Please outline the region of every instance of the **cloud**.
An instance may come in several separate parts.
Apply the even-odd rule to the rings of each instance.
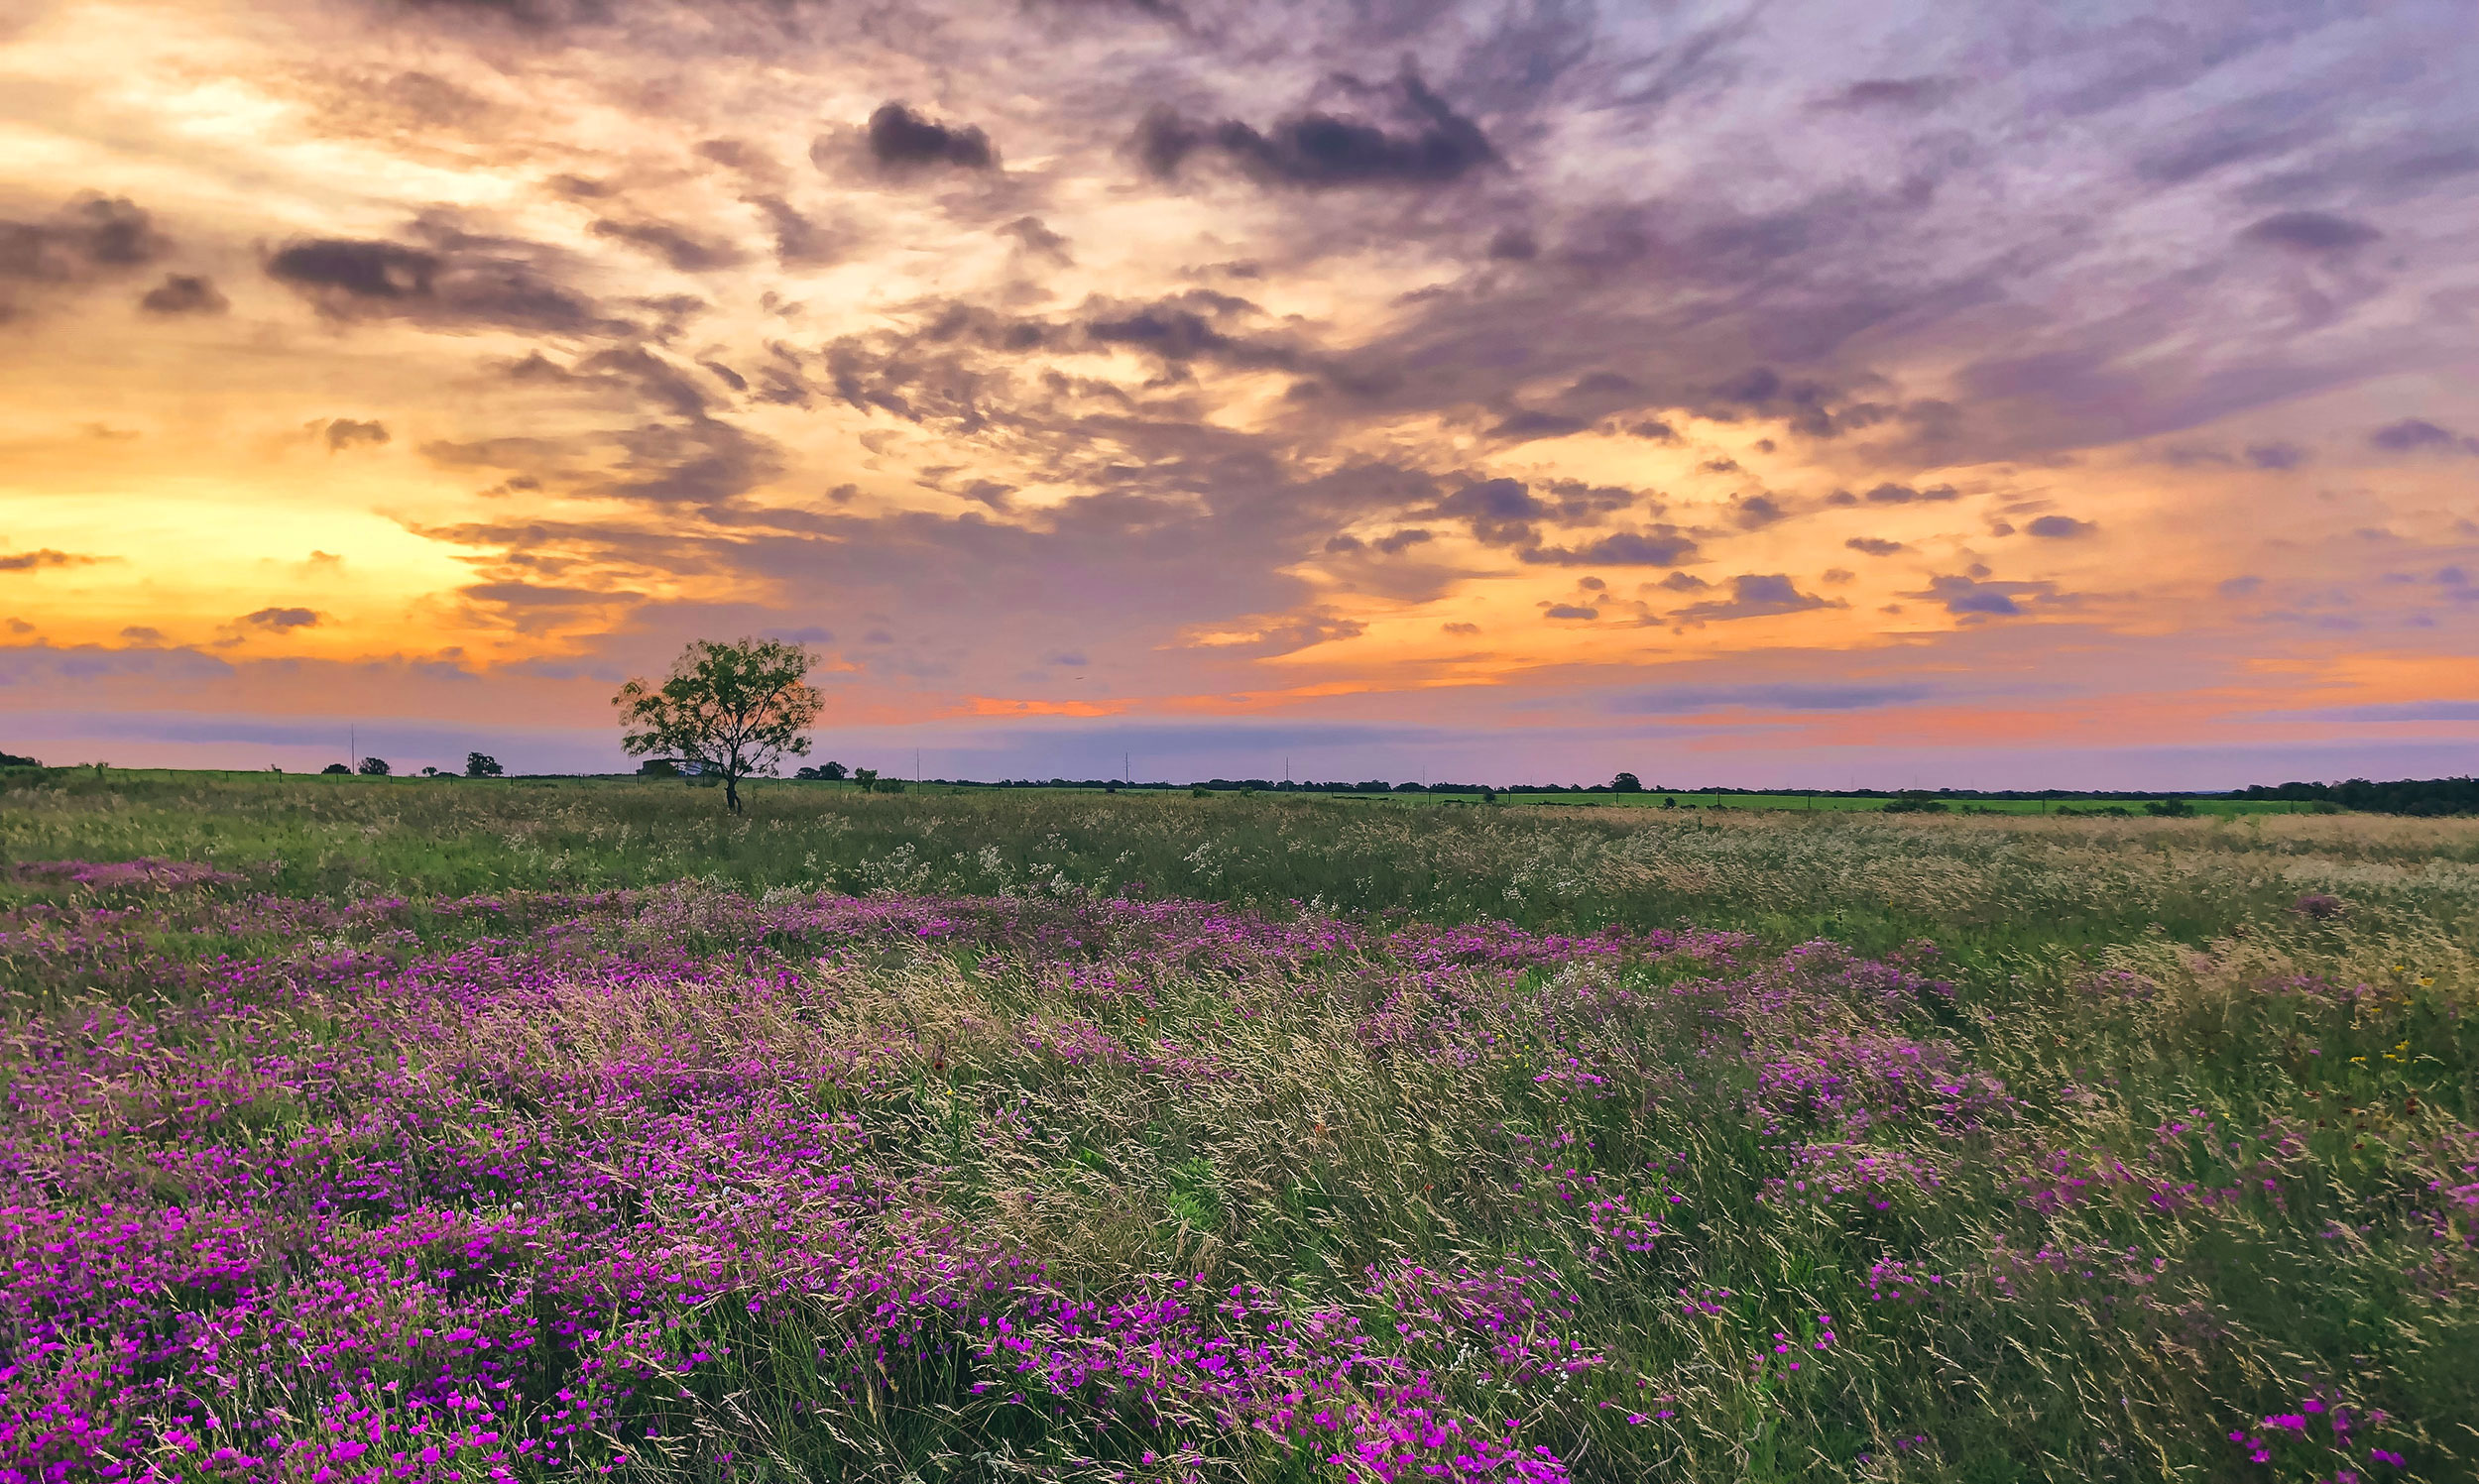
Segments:
[[[2270,471],[2286,471],[2300,467],[2306,462],[2308,455],[2304,449],[2289,443],[2275,442],[2250,445],[2244,450],[2244,457],[2253,468]]]
[[[1959,499],[1958,491],[1948,485],[1921,488],[1884,481],[1858,497],[1845,490],[1837,490],[1828,499],[1830,505],[1846,506],[1862,503],[1885,505],[1904,505],[1918,503],[1948,503]]]
[[[1096,342],[1138,350],[1172,363],[1203,359],[1250,369],[1289,369],[1301,363],[1296,347],[1229,330],[1255,313],[1255,306],[1241,299],[1201,289],[1149,304],[1101,307],[1084,325],[1085,334]]]
[[[273,631],[282,631],[318,626],[322,617],[311,609],[296,607],[270,607],[258,610],[242,617],[235,623]]]
[[[1956,95],[1962,87],[1958,79],[1936,76],[1916,76],[1865,79],[1851,83],[1818,102],[1817,107],[1829,111],[1853,112],[1876,111],[1911,113],[1932,110]]]
[[[358,420],[350,418],[338,418],[309,424],[322,437],[331,453],[361,445],[378,446],[387,444],[391,437],[387,428],[377,420]]]
[[[1047,227],[1037,216],[1025,215],[1017,218],[999,229],[1002,235],[1013,238],[1028,255],[1041,258],[1060,266],[1073,266],[1074,260],[1067,238]]]
[[[2479,700],[2433,699],[2426,700],[2268,713],[2266,719],[2318,721],[2349,724],[2394,723],[2479,722]]]
[[[2090,534],[2098,528],[2093,522],[2059,514],[2035,516],[2024,528],[2035,537],[2057,539],[2075,538]]]
[[[170,242],[154,227],[150,214],[125,198],[85,193],[46,217],[29,220],[0,219],[0,293],[14,285],[24,294],[67,290],[97,280],[125,275],[158,260],[170,250]],[[13,304],[0,296],[0,321],[11,317]]]
[[[564,256],[539,244],[467,232],[450,217],[434,213],[417,220],[412,231],[414,241],[315,238],[295,240],[274,253],[266,262],[267,275],[308,299],[324,317],[344,321],[397,318],[450,331],[488,326],[555,334],[612,333],[629,327],[606,317],[592,299],[561,283]]]
[[[626,221],[604,218],[591,223],[588,230],[594,237],[623,242],[645,251],[679,272],[693,274],[739,266],[745,259],[732,246],[700,240],[666,223],[649,220]]]
[[[1563,604],[1549,606],[1545,611],[1545,617],[1552,620],[1582,620],[1587,621],[1597,620],[1599,614],[1596,608]]]
[[[1460,636],[1471,636],[1479,634],[1482,630],[1479,625],[1467,622],[1450,622],[1440,625],[1441,631]]]
[[[1678,532],[1675,527],[1659,525],[1644,533],[1615,532],[1577,547],[1531,546],[1518,552],[1524,563],[1566,566],[1672,566],[1697,558],[1697,541]]]
[[[1489,259],[1501,262],[1530,262],[1539,256],[1539,242],[1530,230],[1516,226],[1506,226],[1493,233],[1486,246],[1485,253]]]
[[[1525,482],[1505,477],[1468,484],[1421,513],[1427,516],[1466,519],[1475,538],[1489,545],[1524,545],[1538,540],[1534,522],[1548,517],[1550,508],[1534,498]]]
[[[17,552],[0,552],[0,573],[32,571],[49,568],[92,565],[103,559],[88,555],[63,552],[50,547]]]
[[[1190,157],[1204,150],[1218,153],[1259,183],[1310,189],[1447,184],[1499,160],[1479,126],[1455,112],[1415,75],[1406,74],[1389,93],[1398,117],[1389,125],[1314,109],[1286,116],[1262,131],[1237,119],[1210,125],[1193,123],[1167,107],[1147,113],[1133,142],[1136,155],[1153,174],[1165,179],[1175,176]]]
[[[1907,683],[1843,684],[1788,682],[1726,686],[1668,686],[1627,693],[1608,702],[1607,709],[1623,714],[1667,715],[1699,713],[1718,709],[1780,710],[1799,712],[1835,712],[1876,709],[1909,704],[1930,698],[1937,692],[1926,684]]]
[[[2384,234],[2365,223],[2320,211],[2297,210],[2278,213],[2253,223],[2240,234],[2244,240],[2297,252],[2325,254],[2349,251],[2380,239]]]
[[[0,219],[0,278],[40,282],[76,282],[101,273],[143,267],[162,256],[170,245],[154,227],[150,214],[126,198],[90,194],[79,197],[44,219],[29,221]]]
[[[772,232],[777,263],[787,268],[821,267],[841,260],[848,248],[840,237],[801,212],[778,195],[763,194],[744,198],[765,215]]]
[[[2462,437],[2435,423],[2413,417],[2377,428],[2368,436],[2369,445],[2381,451],[2399,453],[2435,449],[2479,454],[2479,439]]]
[[[372,584],[455,571],[368,635],[342,619],[263,649],[460,641],[641,671],[681,633],[832,628],[853,643],[855,713],[923,715],[1003,686],[1032,654],[1091,653],[1117,704],[1479,709],[1545,717],[1579,696],[1562,666],[1645,663],[1638,613],[1738,598],[1731,572],[1834,585],[1835,543],[1872,557],[1846,599],[1970,542],[2062,555],[2128,538],[2139,514],[2173,507],[2222,543],[2168,552],[2067,635],[2046,625],[2068,601],[1970,571],[1901,625],[1810,618],[1834,666],[1801,678],[1891,686],[1974,643],[1972,664],[2069,666],[2120,624],[2115,695],[2145,728],[2200,725],[2128,700],[2172,661],[2199,695],[2276,645],[2209,585],[2255,563],[2284,598],[2456,559],[2462,400],[2386,401],[2388,376],[2455,386],[2451,231],[2479,191],[2462,45],[2432,15],[2368,29],[2331,7],[2224,5],[2149,27],[2071,7],[1960,6],[1918,34],[1818,35],[1782,6],[1700,13],[1585,3],[1190,7],[1171,25],[1100,0],[959,7],[507,0],[498,8],[389,1],[388,26],[301,27],[299,9],[202,12],[200,38],[368,164],[340,195],[311,153],[239,142],[252,189],[194,151],[151,155],[141,181],[179,250],[138,269],[76,268],[95,311],[8,327],[4,354],[29,404],[42,499],[171,459],[232,489],[315,479],[298,454],[252,467],[268,408],[349,407],[392,433],[351,482],[441,548],[409,568],[354,551]],[[1488,695],[1409,685],[1393,628],[1507,610],[1519,617],[1438,649],[1491,650]],[[36,163],[0,215],[44,224],[122,126],[35,101],[37,123],[86,147]],[[140,298],[177,276],[210,274],[237,317],[168,335]],[[177,133],[178,65],[131,53],[127,128]],[[297,558],[314,537],[275,533],[259,578],[238,562],[210,616],[278,600],[247,585],[284,571],[326,601]],[[2113,515],[2083,547],[1986,536],[2078,506]],[[914,159],[881,159],[864,122],[882,99],[913,99]],[[2348,407],[2449,428],[2452,443],[2372,449]],[[2469,615],[2452,588],[2420,582],[2364,607],[2371,632],[2416,607]],[[1335,633],[1324,601],[1381,630],[1269,670],[1248,657]],[[71,622],[53,595],[95,576],[37,571],[17,587],[47,632]],[[1559,476],[1684,482],[1670,511],[1651,490],[1564,494]],[[1795,626],[1715,624],[1698,646],[1764,647]],[[77,438],[75,428],[161,407],[128,447]],[[1852,517],[1776,546],[1840,481]],[[1154,169],[1111,154],[1157,99]],[[823,115],[835,119],[825,171],[790,168]],[[2222,450],[2214,466],[2131,465],[2170,445]],[[2340,230],[2249,228],[2299,210],[2331,214]],[[2223,625],[2163,623],[2195,588]],[[1543,598],[1612,622],[1519,620]],[[1773,484],[1691,472],[1727,453]],[[96,51],[107,28],[70,6],[56,15]],[[2345,532],[2381,522],[2402,534],[2382,550]],[[2384,635],[2449,656],[2448,633]],[[1778,678],[1756,658],[1719,681]],[[360,90],[371,117],[322,101]]]
[[[229,311],[229,301],[206,277],[167,275],[163,283],[143,295],[139,306],[148,313],[167,316],[189,315],[217,315]]]
[[[2056,585],[2044,582],[2008,582],[1986,581],[1967,575],[1933,576],[1928,590],[1903,595],[1937,602],[1950,615],[1972,619],[2020,616],[2028,603],[2056,600]]]
[[[166,635],[159,629],[146,626],[128,626],[119,630],[119,637],[133,643],[160,647],[166,642]]]
[[[969,170],[989,170],[999,166],[998,155],[987,134],[978,126],[940,124],[914,112],[901,101],[887,101],[873,112],[865,128],[869,154],[885,169],[903,171],[943,165]]]
[[[643,346],[617,346],[590,352],[565,365],[537,352],[504,370],[513,383],[585,393],[620,409],[626,421],[588,434],[565,437],[521,436],[463,441],[434,440],[420,446],[421,456],[444,467],[507,470],[543,488],[716,511],[781,471],[780,453],[772,441],[714,415],[708,392],[690,372]]]
[[[1732,518],[1742,529],[1753,530],[1762,528],[1786,518],[1788,513],[1773,496],[1759,494],[1737,502],[1732,510]]]
[[[1800,592],[1787,574],[1741,574],[1730,579],[1731,590],[1729,598],[1691,605],[1668,616],[1671,622],[1703,623],[1719,622],[1783,615],[1843,605]]]
[[[1582,430],[1591,425],[1588,420],[1536,409],[1518,411],[1503,419],[1490,429],[1489,436],[1516,441],[1568,435]]]
[[[1875,537],[1853,537],[1845,540],[1844,547],[1873,556],[1887,556],[1908,549],[1905,543],[1887,538]]]

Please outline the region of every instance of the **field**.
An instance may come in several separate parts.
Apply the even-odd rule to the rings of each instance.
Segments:
[[[53,773],[0,784],[0,1481],[90,1479],[2063,1480],[2462,1481],[2479,1471],[2479,822],[2274,814],[2172,819],[1488,805],[1396,809],[1298,796],[757,789],[743,819],[681,784],[414,783]]]

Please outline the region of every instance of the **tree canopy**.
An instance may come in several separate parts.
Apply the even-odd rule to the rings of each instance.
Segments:
[[[823,707],[823,696],[805,680],[815,660],[803,646],[780,640],[745,638],[735,641],[698,640],[689,644],[661,683],[632,678],[614,698],[624,730],[623,748],[630,756],[659,756],[723,778],[729,810],[741,810],[737,782],[746,776],[771,774],[785,756],[805,755],[810,745],[805,734]]]

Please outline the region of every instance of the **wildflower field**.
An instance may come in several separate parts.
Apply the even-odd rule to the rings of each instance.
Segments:
[[[738,821],[681,786],[139,781],[53,774],[0,795],[0,1480],[2458,1480],[2479,1477],[2479,823],[2330,816],[2107,820],[1355,806],[1284,798],[865,795],[764,789]]]

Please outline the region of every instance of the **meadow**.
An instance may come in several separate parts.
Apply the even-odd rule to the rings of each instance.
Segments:
[[[2230,1480],[2327,1484],[2479,1477],[2479,821],[2272,814],[2176,819],[1465,805],[1389,808],[1304,797],[757,789],[743,818],[682,784],[417,783],[48,773],[0,784],[0,1480],[135,1479]]]

